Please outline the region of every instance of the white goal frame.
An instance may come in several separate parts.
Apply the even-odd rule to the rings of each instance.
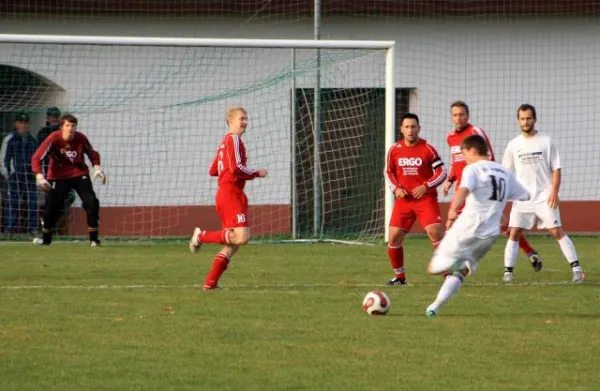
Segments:
[[[239,39],[217,38],[185,38],[151,37],[100,36],[39,35],[0,34],[0,43],[41,44],[86,45],[141,46],[208,47],[270,48],[292,49],[353,49],[386,50],[385,71],[385,149],[382,159],[384,159],[384,167],[387,167],[387,152],[395,142],[395,86],[394,81],[395,41],[361,40],[299,40],[277,39]],[[385,186],[385,219],[384,223],[385,231],[384,241],[388,242],[389,226],[394,200],[393,194]]]

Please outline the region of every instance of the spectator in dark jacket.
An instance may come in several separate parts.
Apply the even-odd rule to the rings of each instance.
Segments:
[[[36,136],[37,139],[40,144],[53,132],[60,128],[60,120],[61,114],[60,110],[56,107],[49,107],[46,112],[46,126],[39,130]]]
[[[36,233],[38,221],[37,188],[35,182],[35,177],[31,170],[31,157],[36,150],[39,144],[35,137],[30,134],[29,125],[29,116],[25,113],[18,113],[15,119],[15,130],[4,138],[0,151],[0,172],[8,182],[8,202],[5,206],[5,228],[7,233],[17,233],[17,226],[20,200],[24,197],[27,201],[27,231],[32,234]]]

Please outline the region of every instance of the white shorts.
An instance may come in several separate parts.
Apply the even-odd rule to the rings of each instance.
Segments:
[[[517,203],[513,204],[510,215],[509,227],[516,227],[528,230],[531,230],[537,222],[537,229],[548,229],[562,226],[559,208],[553,209],[549,207],[547,203],[534,203],[525,202],[523,203]]]
[[[430,273],[437,274],[448,271],[458,271],[466,266],[469,270],[472,275],[478,267],[481,259],[485,256],[499,236],[494,236],[486,238],[479,238],[472,236],[462,237],[463,233],[450,229],[445,235],[435,252],[429,266]]]

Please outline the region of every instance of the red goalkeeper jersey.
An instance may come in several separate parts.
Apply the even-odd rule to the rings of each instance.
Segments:
[[[385,173],[386,180],[391,191],[395,191],[399,187],[407,191],[410,194],[404,198],[411,199],[412,190],[424,184],[428,189],[426,194],[437,195],[437,187],[445,180],[447,172],[445,167],[438,153],[434,147],[421,138],[414,146],[407,146],[403,140],[398,141],[388,152],[387,159],[387,167]]]
[[[211,176],[218,176],[218,182],[219,188],[225,188],[235,190],[243,191],[246,181],[258,177],[258,171],[254,169],[247,167],[247,159],[245,146],[240,136],[229,132],[224,138],[219,147],[216,156],[211,164],[209,172]]]
[[[490,142],[487,136],[483,130],[469,123],[465,128],[460,131],[454,130],[449,133],[447,137],[447,142],[451,152],[451,169],[447,179],[452,182],[456,181],[456,189],[460,184],[463,170],[467,165],[463,154],[461,150],[461,144],[464,139],[472,135],[478,135],[483,137],[486,141],[489,153],[488,152],[489,159],[493,161],[495,160],[493,150]]]
[[[31,158],[32,173],[37,174],[42,173],[42,161],[47,157],[49,160],[48,171],[45,176],[49,180],[60,180],[74,178],[89,174],[89,170],[83,155],[87,155],[93,165],[100,165],[100,154],[93,147],[85,135],[79,132],[75,132],[72,140],[67,141],[63,139],[61,131],[57,131],[50,134],[38,148]]]

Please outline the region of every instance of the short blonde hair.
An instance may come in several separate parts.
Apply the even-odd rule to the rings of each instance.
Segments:
[[[247,115],[247,111],[244,107],[240,106],[232,106],[227,109],[226,116],[226,121],[229,121],[233,114],[239,111],[240,111]]]

